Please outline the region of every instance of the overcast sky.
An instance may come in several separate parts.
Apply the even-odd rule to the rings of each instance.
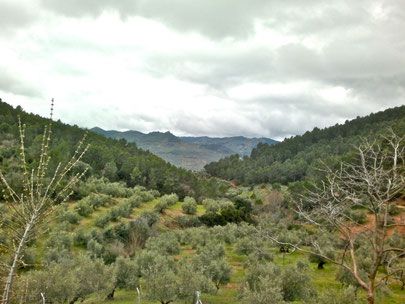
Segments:
[[[99,126],[105,129],[131,129],[145,132],[169,130],[178,135],[229,136],[233,135],[264,136],[280,139],[295,134],[300,134],[316,126],[322,127],[405,103],[405,1],[396,0],[378,1],[359,0],[337,1],[310,0],[90,0],[0,0],[0,98],[13,105],[20,105],[26,110],[43,115],[48,113],[49,101],[53,96],[56,101],[55,116],[65,122],[85,127]]]

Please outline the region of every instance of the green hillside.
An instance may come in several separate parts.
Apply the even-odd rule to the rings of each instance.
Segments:
[[[205,169],[210,175],[248,185],[263,183],[286,183],[297,181],[316,176],[315,169],[322,167],[321,162],[336,164],[341,160],[349,156],[353,149],[354,145],[358,144],[361,138],[376,137],[378,133],[386,132],[390,127],[400,135],[405,134],[405,106],[401,106],[352,120],[345,123],[322,129],[316,128],[301,135],[288,138],[282,142],[275,145],[259,144],[252,152],[250,156],[242,159],[238,156],[234,155],[206,165]]]
[[[111,130],[107,131],[100,128],[93,128],[92,131],[110,138],[119,139],[125,139],[126,141],[136,143],[137,146],[143,149],[148,150],[162,158],[170,163],[180,167],[192,170],[201,170],[207,164],[233,154],[245,155],[249,155],[253,149],[260,143],[274,144],[276,141],[266,138],[229,137],[220,138],[202,137],[178,137],[169,132],[153,132],[146,134],[136,131],[123,131],[123,132]]]
[[[52,160],[51,168],[61,161],[65,161],[74,152],[77,142],[87,133],[86,143],[90,144],[90,148],[84,157],[81,164],[82,167],[89,167],[89,174],[99,177],[103,176],[112,181],[121,181],[130,186],[139,185],[165,193],[177,193],[181,196],[190,195],[197,196],[216,196],[221,190],[221,186],[216,180],[199,177],[184,169],[178,168],[151,153],[123,140],[115,140],[106,138],[93,132],[89,132],[76,126],[70,126],[59,121],[53,123]],[[7,171],[12,171],[10,178],[16,181],[20,180],[18,170],[11,170],[15,165],[15,159],[18,155],[18,117],[21,117],[21,121],[27,125],[26,146],[31,147],[28,151],[28,158],[34,160],[40,151],[40,142],[44,127],[48,120],[37,115],[27,113],[19,107],[15,108],[0,100],[0,144],[1,152],[0,156],[1,166]]]
[[[282,304],[293,303],[326,304],[399,304],[405,302],[405,231],[402,224],[405,219],[404,140],[404,107],[388,110],[323,130],[315,130],[272,146],[260,145],[247,157],[234,156],[206,166],[218,170],[218,176],[236,180],[250,185],[243,186],[180,169],[124,140],[112,139],[90,132],[86,140],[91,146],[80,162],[65,176],[68,181],[84,169],[88,169],[82,179],[72,187],[72,195],[66,200],[59,199],[57,188],[49,188],[57,162],[66,162],[86,130],[58,122],[53,123],[52,143],[50,149],[51,162],[43,177],[36,171],[41,158],[43,128],[51,121],[0,102],[0,285],[7,291],[10,271],[16,265],[9,303],[35,303],[74,304],[118,303],[175,304],[196,302],[197,291],[203,304]],[[326,176],[313,169],[321,160],[333,167],[343,159],[351,163],[345,170],[350,175]],[[355,145],[365,135],[372,135],[375,140],[363,161],[356,154]],[[18,131],[18,115],[26,125],[24,167],[18,160],[24,157],[19,148]],[[390,126],[397,135],[384,139],[379,135]],[[308,187],[304,190],[296,187],[297,183],[281,184],[305,179]],[[297,171],[296,163],[306,164],[301,175],[286,175]],[[176,141],[171,135],[159,133],[153,136]],[[264,179],[263,172],[272,172],[272,179]],[[70,184],[63,180],[61,188]],[[246,175],[253,180],[243,180]]]

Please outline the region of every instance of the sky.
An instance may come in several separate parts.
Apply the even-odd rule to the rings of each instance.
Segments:
[[[55,117],[65,122],[88,128],[98,126],[107,129],[149,131],[170,131],[177,135],[233,136],[240,135],[251,137],[264,136],[279,139],[302,133],[315,127],[324,127],[405,103],[405,1],[340,0],[335,1],[313,0],[110,0],[0,0],[0,98],[14,106],[20,105],[27,111],[47,116],[51,98],[55,98]]]

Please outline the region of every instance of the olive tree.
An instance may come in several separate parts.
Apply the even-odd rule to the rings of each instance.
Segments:
[[[338,235],[344,245],[332,257],[327,254],[322,244],[314,240],[310,250],[299,243],[294,244],[280,241],[276,235],[264,232],[267,237],[278,243],[285,243],[299,250],[317,255],[325,260],[338,265],[348,271],[359,285],[366,292],[368,304],[375,303],[376,290],[390,277],[399,272],[394,269],[383,276],[378,275],[387,256],[390,256],[391,263],[405,254],[405,248],[389,242],[389,230],[404,224],[389,221],[389,211],[405,188],[405,174],[404,137],[400,137],[391,131],[388,135],[383,135],[377,140],[371,141],[365,140],[356,147],[356,160],[349,162],[342,162],[339,169],[335,170],[328,167],[324,170],[325,177],[321,184],[308,191],[297,205],[297,211],[300,217],[317,228],[320,234],[328,234],[332,231]],[[370,218],[369,225],[361,227],[356,219],[350,216],[352,209],[366,209]],[[368,261],[364,270],[367,274],[363,277],[360,272],[360,264],[364,261]],[[369,247],[364,251],[364,239],[368,240]]]
[[[82,301],[91,294],[95,293],[104,294],[107,290],[111,289],[112,284],[111,275],[111,268],[105,265],[101,259],[92,259],[84,255],[80,255],[73,259],[67,258],[49,264],[44,269],[31,271],[27,274],[21,277],[18,283],[18,298],[23,299],[22,303],[38,303],[41,298],[41,293],[50,303],[66,303],[73,304],[80,300]]]
[[[9,240],[8,244],[2,244],[8,251],[9,257],[9,261],[0,265],[6,268],[6,276],[3,289],[2,304],[9,304],[11,300],[12,290],[15,274],[25,250],[27,243],[35,237],[35,228],[52,212],[54,204],[66,200],[71,193],[73,186],[85,175],[86,171],[81,171],[71,174],[72,171],[84,155],[88,148],[84,143],[85,136],[79,143],[75,152],[68,162],[63,166],[60,162],[54,171],[50,173],[50,167],[51,155],[50,150],[52,127],[53,99],[52,101],[51,112],[51,118],[43,132],[39,158],[34,168],[29,162],[26,156],[25,137],[26,126],[18,120],[20,143],[19,153],[20,167],[22,174],[22,178],[19,182],[19,185],[13,187],[7,180],[4,174],[0,171],[0,183],[3,187],[3,195],[6,201],[6,206],[9,207],[9,216],[13,219],[4,224],[4,229],[8,230]]]
[[[197,291],[206,292],[211,292],[215,289],[211,281],[203,273],[187,260],[181,260],[176,262],[172,257],[163,255],[157,252],[151,251],[143,251],[136,259],[138,270],[141,275],[144,288],[147,298],[152,301],[158,301],[162,304],[167,304],[179,300],[191,301]]]
[[[112,300],[114,297],[115,292],[117,288],[126,289],[136,289],[139,285],[139,278],[140,274],[137,267],[136,262],[130,259],[122,257],[118,257],[113,265],[114,269],[113,276],[113,287],[110,293],[108,294],[107,299]]]

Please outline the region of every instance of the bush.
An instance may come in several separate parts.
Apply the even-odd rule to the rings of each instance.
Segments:
[[[91,236],[83,230],[80,230],[76,232],[73,239],[74,245],[84,247],[86,247],[88,242],[91,238]]]
[[[163,213],[168,207],[168,206],[167,202],[163,201],[159,201],[154,207],[154,210],[159,213]]]
[[[118,207],[115,207],[111,209],[108,214],[110,221],[117,221],[119,219],[120,215],[120,211]]]
[[[197,210],[197,205],[195,201],[194,202],[190,201],[184,201],[182,205],[182,209],[185,214],[189,214],[192,215],[196,214]]]
[[[355,288],[351,287],[349,287],[344,290],[339,290],[329,289],[322,293],[317,300],[316,304],[353,304],[360,303],[358,299],[357,298]]]
[[[109,195],[98,193],[100,194],[93,193],[86,197],[86,199],[90,205],[92,205],[94,209],[96,209],[100,207],[105,206],[111,198]]]
[[[112,196],[113,197],[130,197],[134,192],[134,190],[126,187],[124,183],[116,182],[110,182],[104,178],[99,179],[93,178],[89,178],[86,182],[82,183],[76,190],[77,194],[82,197],[90,195],[92,193],[100,193]]]
[[[400,208],[397,208],[399,207],[393,204],[392,204],[390,205],[389,206],[388,212],[390,216],[395,216],[399,215],[401,211]]]
[[[157,197],[159,196],[159,192],[156,190],[152,190],[150,191],[145,191],[140,193],[141,197],[143,202],[147,202],[151,201]]]
[[[316,293],[311,281],[310,277],[304,272],[296,267],[288,267],[283,270],[281,279],[282,283],[283,298],[287,301],[308,300],[314,297]]]
[[[351,210],[349,215],[354,222],[358,224],[365,224],[367,221],[367,213],[365,210],[357,209],[355,210]]]
[[[159,198],[160,202],[166,203],[167,206],[171,206],[175,204],[179,199],[177,195],[178,194],[171,193],[173,194],[163,195],[160,199]]]
[[[241,239],[236,243],[235,247],[235,251],[240,255],[248,255],[252,253],[255,249],[257,244],[256,243],[256,242],[249,237],[246,237]]]
[[[133,208],[131,204],[127,202],[118,207],[119,216],[128,218],[131,214],[132,212],[132,208]]]
[[[92,258],[100,258],[103,256],[104,250],[104,246],[95,240],[94,239],[90,239],[87,244],[87,250]]]
[[[98,259],[92,259],[87,256],[81,255],[73,259],[64,259],[57,263],[50,263],[45,269],[30,272],[26,274],[26,280],[20,280],[18,286],[19,293],[25,295],[25,303],[42,303],[41,297],[41,293],[45,294],[47,299],[47,303],[77,303],[78,299],[83,300],[91,294],[98,293],[106,293],[112,286],[111,269]],[[27,288],[27,282],[29,282],[29,288]],[[63,273],[63,279],[60,278]]]
[[[142,196],[136,194],[126,199],[126,203],[130,205],[132,209],[133,208],[137,208],[138,207],[142,204],[143,200]]]
[[[180,246],[179,242],[176,237],[173,233],[165,233],[163,234],[162,234],[157,237],[149,238],[146,243],[145,248],[151,251],[153,251],[166,255],[176,255],[180,253]]]
[[[93,213],[94,209],[92,205],[91,206],[87,200],[80,200],[75,207],[75,209],[80,216],[86,217]]]
[[[197,216],[180,216],[176,218],[176,222],[178,223],[181,228],[185,228],[196,227],[203,225]]]
[[[140,218],[143,219],[147,222],[148,226],[151,227],[157,222],[158,222],[159,218],[159,214],[155,213],[157,212],[150,211],[146,211],[142,213]]]
[[[98,227],[102,228],[104,227],[110,222],[111,218],[110,212],[106,214],[102,215],[95,220],[95,225]]]
[[[196,200],[192,197],[188,196],[186,196],[185,198],[184,196],[183,202],[186,203],[193,203],[197,204]]]
[[[220,204],[216,201],[212,199],[204,199],[202,203],[205,208],[207,213],[215,213],[219,211],[220,209]]]
[[[71,224],[78,224],[80,220],[80,216],[74,211],[67,210],[58,215],[58,219],[62,222],[67,222]]]

